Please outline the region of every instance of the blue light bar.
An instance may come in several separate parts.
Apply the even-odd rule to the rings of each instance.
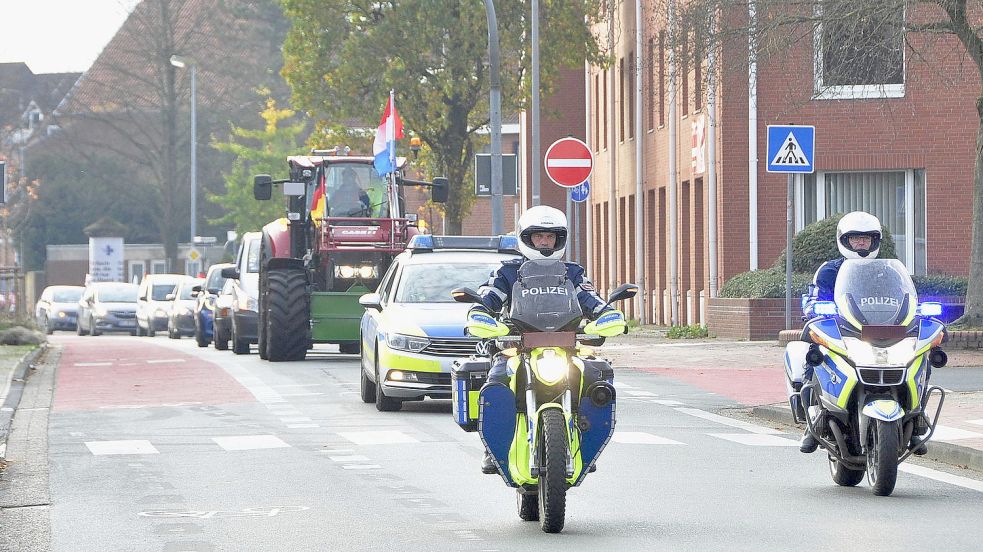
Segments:
[[[418,253],[442,249],[488,251],[494,251],[518,254],[518,239],[514,236],[446,236],[424,235],[420,234],[413,237],[406,247]]]
[[[921,316],[928,316],[932,317],[941,315],[943,310],[942,304],[937,302],[924,302],[919,305],[919,312]]]
[[[837,314],[837,310],[835,302],[831,301],[819,301],[814,303],[813,310],[815,314],[820,315],[832,316]]]

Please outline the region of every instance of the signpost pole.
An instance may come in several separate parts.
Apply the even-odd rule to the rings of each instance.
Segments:
[[[786,222],[787,226],[786,241],[786,283],[785,306],[785,324],[784,329],[792,329],[792,244],[794,231],[793,216],[793,204],[794,174],[790,172],[787,176],[787,218]]]

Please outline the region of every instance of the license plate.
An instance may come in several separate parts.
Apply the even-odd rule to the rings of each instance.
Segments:
[[[117,322],[120,327],[130,327],[135,326],[135,321],[133,320],[121,320]]]

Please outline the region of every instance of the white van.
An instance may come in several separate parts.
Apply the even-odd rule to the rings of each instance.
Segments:
[[[177,284],[191,277],[178,274],[151,274],[145,276],[140,284],[136,314],[138,335],[147,335],[154,338],[156,331],[163,331],[167,329],[168,317],[170,313],[172,302],[167,300],[168,295],[174,293]]]

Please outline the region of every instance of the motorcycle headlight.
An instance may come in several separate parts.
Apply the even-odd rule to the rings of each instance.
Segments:
[[[431,343],[427,338],[393,333],[387,335],[386,340],[388,346],[393,349],[402,350],[412,352],[418,352],[422,350]]]
[[[541,358],[539,358],[536,364],[538,374],[544,380],[549,383],[554,383],[560,381],[567,373],[567,366],[566,359],[561,356],[556,355],[555,351],[551,350],[546,350]]]

